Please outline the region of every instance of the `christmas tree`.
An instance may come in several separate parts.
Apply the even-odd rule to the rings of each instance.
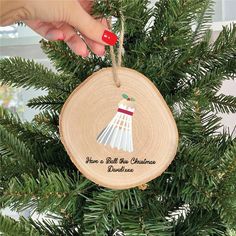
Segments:
[[[111,0],[107,1],[97,1],[94,6],[94,14],[114,19],[113,30],[119,34],[122,15],[125,21],[123,66],[137,70],[149,78],[159,90],[173,113],[178,127],[180,137],[178,150],[175,159],[166,171],[159,177],[148,183],[146,190],[135,188],[127,190],[112,190],[101,187],[88,180],[77,170],[70,160],[60,140],[58,127],[59,113],[66,99],[78,85],[94,72],[102,68],[112,66],[109,51],[102,58],[92,54],[87,60],[77,56],[62,42],[41,41],[41,46],[57,70],[57,74],[31,60],[19,58],[10,58],[0,59],[1,83],[15,87],[41,89],[47,91],[48,95],[32,98],[27,106],[41,109],[31,122],[22,121],[18,116],[0,107],[0,200],[1,208],[7,207],[19,211],[29,208],[33,211],[46,214],[56,219],[39,221],[31,218],[16,221],[6,216],[0,216],[0,231],[7,235],[134,235],[156,236],[234,235],[236,223],[236,139],[227,131],[219,132],[222,125],[217,113],[236,113],[236,97],[223,94],[219,91],[224,80],[233,80],[236,75],[236,24],[224,28],[214,43],[211,42],[211,31],[208,26],[211,21],[213,1],[207,0],[160,0],[151,8],[147,0]]]

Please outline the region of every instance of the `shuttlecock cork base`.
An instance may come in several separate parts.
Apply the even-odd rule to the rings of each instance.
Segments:
[[[61,139],[71,159],[78,169],[90,180],[102,186],[114,189],[125,189],[138,186],[146,183],[162,174],[167,168],[175,156],[178,144],[178,133],[175,121],[170,110],[156,87],[145,76],[134,70],[122,67],[117,67],[116,71],[120,84],[118,88],[112,79],[113,73],[112,68],[105,68],[95,73],[77,87],[69,97],[64,105],[60,115],[60,129]]]

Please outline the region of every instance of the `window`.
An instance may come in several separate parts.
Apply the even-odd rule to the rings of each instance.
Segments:
[[[213,18],[214,23],[215,22],[224,21],[236,21],[236,0],[215,0],[215,7],[214,5],[215,14]]]

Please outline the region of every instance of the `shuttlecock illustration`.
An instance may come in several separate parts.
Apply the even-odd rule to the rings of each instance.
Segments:
[[[135,109],[134,104],[135,99],[131,98],[127,95],[126,94],[122,94],[123,99],[119,102],[117,112],[113,118],[110,122],[100,133],[97,137],[97,142],[105,145],[109,145],[112,148],[117,148],[118,150],[122,150],[128,152],[133,152],[133,148],[132,127],[132,119],[134,112]]]

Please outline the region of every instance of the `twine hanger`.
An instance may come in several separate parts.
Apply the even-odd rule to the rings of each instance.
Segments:
[[[115,83],[116,86],[119,87],[121,86],[121,83],[118,77],[117,68],[117,67],[121,67],[122,63],[122,54],[123,50],[124,34],[124,17],[122,13],[121,16],[121,28],[119,40],[119,45],[117,59],[116,61],[116,56],[114,51],[114,47],[112,46],[110,46],[110,52],[112,63],[112,67],[113,79]],[[109,25],[110,31],[112,28],[112,17],[109,17]]]

